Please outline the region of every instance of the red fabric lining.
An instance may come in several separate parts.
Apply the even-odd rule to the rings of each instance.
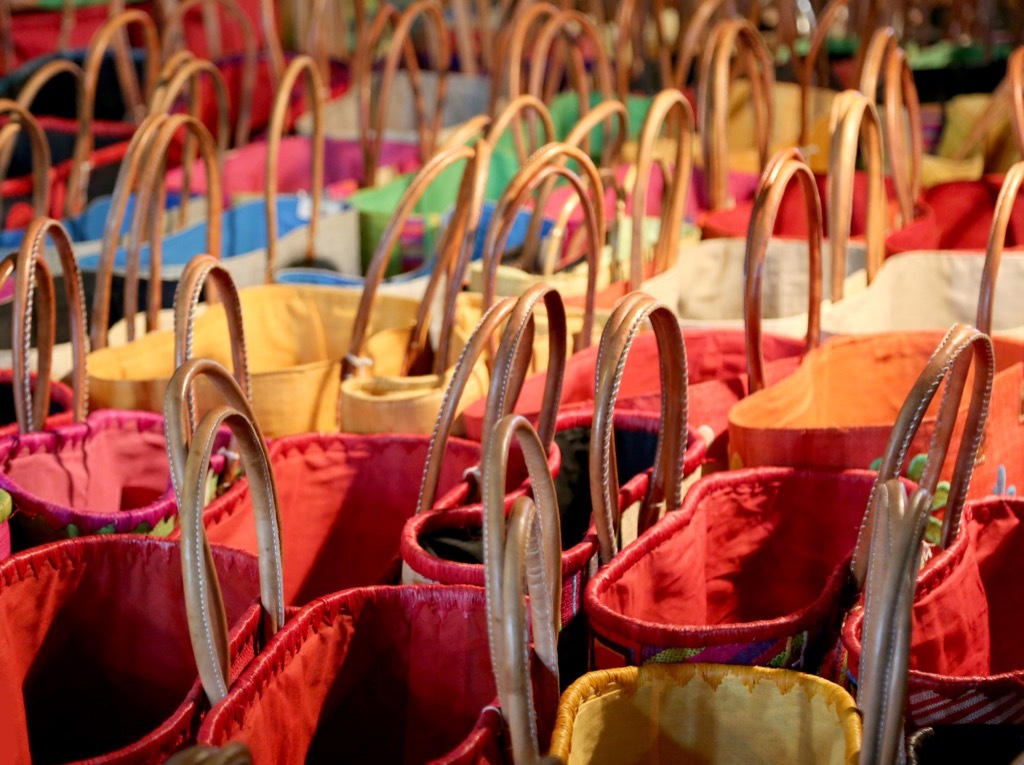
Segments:
[[[336,762],[343,752],[345,760],[420,764],[456,748],[475,728],[482,708],[493,702],[496,692],[490,663],[484,592],[478,588],[451,587],[375,588],[347,591],[316,601],[289,622],[243,675],[227,700],[208,716],[198,736],[201,743],[218,745],[230,740],[247,742],[257,763]]]
[[[747,394],[745,333],[734,330],[705,330],[683,328],[683,334],[687,355],[688,377],[688,414],[691,427],[709,426],[717,438],[727,433],[729,408]],[[618,408],[660,414],[661,400],[656,339],[652,333],[642,333],[634,340],[624,371],[618,397]],[[598,347],[594,346],[571,356],[563,380],[561,407],[563,412],[592,412],[594,404],[594,381]],[[768,335],[763,338],[768,382],[780,380],[796,368],[804,349],[804,341]],[[535,423],[539,415],[545,383],[544,374],[540,373],[526,380],[514,410]],[[480,441],[483,416],[486,402],[483,398],[467,407],[462,415],[469,437]],[[725,458],[723,443],[712,454],[712,458]]]
[[[69,524],[74,524],[80,534],[96,533],[110,525],[116,533],[130,532],[144,522],[151,528],[176,513],[176,504],[171,491],[162,416],[150,413],[106,410],[92,414],[84,423],[70,425],[52,431],[26,434],[0,442],[0,487],[13,497],[15,508],[14,522],[28,543],[54,537],[52,531],[64,532]],[[30,522],[34,517],[46,521],[41,525]]]
[[[0,565],[0,708],[6,751],[18,761],[28,761],[30,740],[34,762],[60,762],[109,753],[137,742],[114,761],[153,761],[156,752],[167,753],[188,734],[190,721],[202,703],[184,610],[179,546],[166,541],[130,536],[106,536],[63,541],[10,558]],[[239,552],[214,550],[229,624],[235,624],[232,656],[252,656],[242,646],[259,624],[258,610],[251,606],[259,590],[255,559]]]
[[[761,641],[795,634],[836,616],[847,567],[874,478],[869,472],[835,473],[772,468],[714,474],[695,483],[679,511],[667,517],[625,550],[596,576],[585,595],[585,606],[595,632],[617,642],[657,646],[702,648],[724,642]]]
[[[290,604],[304,604],[312,599],[350,587],[378,584],[397,554],[403,525],[414,513],[429,439],[421,436],[384,435],[310,434],[283,438],[271,443],[269,451],[279,493],[285,570],[285,596]],[[257,549],[249,489],[243,481],[208,506],[203,519],[212,542],[252,552]],[[449,439],[439,490],[449,493],[462,482],[464,472],[480,463],[480,445],[459,439]]]
[[[967,692],[981,692],[993,698],[1008,693],[1024,702],[1024,651],[1019,640],[1021,616],[1024,611],[1024,595],[1019,586],[1024,534],[1024,500],[1015,497],[999,496],[969,503],[964,512],[961,534],[951,547],[928,562],[918,577],[913,611],[910,692],[928,688],[951,700]],[[849,666],[855,677],[860,655],[863,612],[855,613],[844,628],[843,643],[849,653]],[[957,709],[952,708],[941,722],[959,722]]]

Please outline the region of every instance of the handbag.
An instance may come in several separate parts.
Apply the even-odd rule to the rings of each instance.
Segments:
[[[34,402],[27,385],[27,365],[22,354],[15,357],[19,398],[23,397],[22,434],[3,439],[0,450],[0,490],[12,499],[13,511],[10,520],[13,547],[16,551],[57,539],[100,533],[133,533],[166,535],[173,529],[177,519],[166,466],[164,424],[160,415],[136,411],[101,411],[85,415],[86,367],[84,317],[78,276],[68,235],[55,220],[41,218],[31,226],[19,257],[17,291],[18,305],[24,305],[47,237],[60,257],[69,298],[75,393],[74,422],[39,432],[30,432],[45,413],[45,395]],[[219,455],[209,478],[211,487],[216,487],[227,461]],[[25,334],[20,315],[15,319],[20,337]],[[40,369],[45,371],[45,359],[39,360]],[[227,433],[219,446],[227,447]]]
[[[556,702],[557,678],[553,636],[557,618],[557,557],[558,542],[553,493],[540,440],[524,420],[509,417],[497,424],[484,469],[488,515],[494,523],[488,546],[487,588],[462,586],[368,587],[345,590],[316,600],[293,617],[267,645],[262,656],[204,721],[197,740],[207,747],[241,742],[251,750],[254,762],[334,762],[340,750],[356,761],[472,763],[509,761],[501,715],[495,707],[496,689],[503,688],[502,658],[530,653],[524,639],[515,640],[525,629],[522,582],[527,545],[540,556],[542,575],[531,569],[532,620],[539,642],[535,651],[540,667],[524,691],[538,698],[540,729],[545,732]],[[503,500],[508,454],[513,440],[517,441],[530,468],[539,510],[526,498],[515,506],[506,533]],[[303,688],[302,704],[295,704],[295,684]]]
[[[1016,293],[1014,286],[1021,277],[1017,274],[1024,263],[1016,253],[1004,255],[1004,249],[1011,237],[1012,222],[1018,195],[1024,180],[1024,163],[1018,163],[1007,173],[995,207],[985,258],[971,252],[947,251],[907,252],[890,257],[868,289],[824,310],[821,318],[825,334],[857,334],[888,331],[907,331],[940,328],[958,322],[979,323],[979,303],[987,302],[993,314],[985,320],[985,333],[1003,333],[1021,326],[1008,295]],[[978,284],[986,290],[977,302],[967,286]],[[999,286],[994,277],[999,274]]]
[[[361,186],[372,187],[383,183],[388,172],[412,170],[427,159],[445,140],[452,129],[475,116],[488,112],[489,77],[450,71],[451,37],[440,3],[429,1],[411,5],[401,13],[390,3],[381,5],[370,25],[362,32],[352,64],[352,87],[343,95],[327,104],[324,111],[326,135],[337,142],[337,150],[351,156],[359,165],[354,176]],[[411,34],[414,23],[421,19],[431,43],[431,69],[422,72],[416,60]],[[378,81],[373,55],[381,45],[388,24],[394,28]],[[311,118],[302,115],[297,122],[298,131],[307,134],[311,133]],[[406,65],[406,70],[399,70],[400,58]]]
[[[851,559],[873,495],[882,483],[898,476],[910,440],[920,437],[924,412],[942,380],[962,357],[967,328],[952,330],[919,377],[911,396],[903,403],[878,472],[763,467],[739,469],[707,476],[691,486],[680,508],[644,534],[594,577],[583,602],[594,634],[594,664],[598,669],[669,662],[704,662],[790,668],[814,673],[834,646],[845,602]],[[942,424],[944,436],[950,434],[967,370],[961,363],[943,398],[953,398]],[[966,433],[978,433],[983,425],[985,403],[976,383]],[[937,469],[933,461],[931,474],[921,482],[935,488]],[[957,507],[965,497],[952,493],[949,507]],[[961,448],[966,453],[972,439],[964,438]]]
[[[382,432],[429,433],[454,370],[455,362],[466,341],[465,333],[459,331],[456,313],[459,309],[457,297],[468,258],[463,253],[475,243],[475,236],[466,236],[468,218],[479,217],[489,152],[462,147],[442,150],[423,166],[402,200],[375,253],[361,296],[348,352],[343,363],[339,410],[342,431],[363,433]],[[368,337],[367,333],[381,279],[391,252],[413,208],[433,180],[459,159],[465,163],[459,198],[436,259],[414,325],[386,329]],[[468,400],[474,400],[484,393],[488,376],[487,364],[480,362],[467,386]],[[447,281],[437,342],[432,344],[428,335],[442,281]]]
[[[620,530],[623,543],[658,519],[659,513],[679,507],[684,477],[692,475],[702,461],[705,443],[685,428],[685,396],[673,392],[665,398],[667,409],[648,415],[615,409],[615,398],[624,360],[640,327],[649,317],[655,328],[661,360],[661,380],[665,391],[674,391],[679,379],[685,380],[685,360],[676,322],[669,320],[667,312],[648,298],[626,298],[607,326],[601,341],[600,394],[593,411],[554,416],[558,389],[549,375],[539,426],[543,443],[556,443],[562,459],[555,481],[564,547],[562,555],[562,635],[560,652],[563,675],[571,679],[586,670],[586,622],[581,618],[581,595],[599,560],[606,564],[619,550]],[[479,510],[439,509],[433,504],[432,476],[437,468],[428,462],[418,512],[402,532],[402,557],[407,567],[404,581],[479,584],[482,578],[479,528],[483,523]],[[487,433],[505,406],[512,407],[515,398],[503,396],[498,376],[489,392],[483,432]],[[515,359],[521,339],[506,332],[500,345],[496,369],[504,359]],[[662,428],[663,423],[680,423],[679,432]],[[620,516],[628,509],[630,520],[623,525]],[[435,437],[444,437],[444,432],[435,430]],[[526,326],[512,319],[510,325]]]
[[[203,612],[221,630],[217,647],[221,684],[235,678],[267,637],[284,621],[275,494],[272,476],[261,482],[258,521],[262,556],[258,563],[251,555],[205,546],[195,534],[213,448],[224,440],[218,429],[227,420],[245,465],[254,474],[265,463],[265,446],[258,430],[233,407],[224,407],[203,419],[196,432],[191,455],[180,431],[168,450],[180,502],[171,501],[174,514],[180,509],[186,528],[185,543],[127,536],[99,536],[61,541],[12,557],[0,565],[0,611],[13,632],[0,654],[4,687],[4,739],[12,756],[37,761],[137,762],[162,760],[190,740],[210,705],[202,691],[210,686],[210,665],[200,663],[198,677],[188,639],[195,610],[209,605],[205,587],[213,587],[220,610]],[[246,411],[243,393],[223,374],[216,381],[233,393],[228,399]],[[183,392],[196,365],[184,368]],[[185,602],[189,619],[171,604]],[[259,591],[261,604],[253,605]]]
[[[29,64],[0,82],[0,92],[34,111],[47,135],[55,170],[51,182],[51,205],[47,214],[77,216],[85,213],[87,201],[111,192],[118,169],[136,125],[123,117],[133,106],[141,109],[141,98],[148,99],[156,84],[159,40],[151,18],[136,8],[112,17],[99,29],[84,51],[45,57]],[[18,202],[27,198],[32,187],[30,172],[36,152],[24,139],[2,157],[2,195],[4,200],[3,228],[22,228],[28,223],[19,217]],[[145,47],[130,55],[123,49],[108,50],[127,29],[138,29]],[[67,76],[71,75],[74,85],[71,94],[67,88]],[[69,114],[67,107],[69,100],[77,105]],[[144,72],[136,83],[136,67]]]
[[[403,524],[415,513],[418,483],[391,479],[383,491],[380,476],[408,474],[411,467],[425,464],[431,454],[440,468],[435,475],[441,505],[474,507],[478,484],[464,476],[476,471],[481,459],[480,444],[458,439],[444,440],[445,447],[425,436],[405,433],[363,434],[328,432],[324,427],[320,432],[301,432],[275,439],[269,448],[270,464],[278,478],[283,509],[282,543],[289,565],[285,573],[285,593],[288,604],[302,605],[341,589],[391,583],[398,578],[397,557]],[[203,519],[212,542],[237,549],[254,551],[256,542],[247,517],[252,500],[245,481],[240,481],[208,506]],[[451,430],[457,405],[476,367],[476,359],[489,332],[484,331],[469,340],[474,350],[464,353],[445,394],[445,437]],[[516,463],[510,472],[508,492],[516,491],[525,478],[524,467]],[[557,453],[551,454],[551,466],[557,470]],[[214,264],[209,263],[209,273],[219,273]],[[194,280],[193,290],[202,285]]]

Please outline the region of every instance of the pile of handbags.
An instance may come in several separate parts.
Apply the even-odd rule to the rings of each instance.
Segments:
[[[0,0],[0,761],[15,763],[738,763],[1024,762],[1024,654],[1016,637],[1024,607],[1024,499],[1024,321],[1015,307],[1024,273],[1024,15],[1015,3],[918,3],[896,10],[865,2],[478,2],[439,0],[283,3],[225,0],[54,5]]]

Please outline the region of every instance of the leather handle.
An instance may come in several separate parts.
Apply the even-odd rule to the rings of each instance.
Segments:
[[[226,424],[234,436],[249,483],[256,525],[261,601],[265,614],[264,623],[268,638],[285,622],[279,506],[277,490],[265,440],[248,401],[234,379],[217,363],[207,359],[193,359],[176,370],[167,388],[164,406],[168,454],[180,521],[182,567],[189,632],[202,685],[212,705],[227,696],[229,681],[228,629],[220,586],[203,520],[208,469],[218,432]],[[210,382],[224,402],[205,414],[200,421],[190,442],[186,401],[196,379],[201,376]]]
[[[801,89],[801,104],[799,145],[803,147],[809,143],[811,87],[815,69],[822,51],[825,47],[832,27],[842,12],[848,12],[849,0],[830,0],[818,17],[816,27],[811,37],[808,53],[796,67],[796,73]]]
[[[731,203],[728,197],[728,148],[726,144],[728,109],[728,93],[731,82],[731,57],[734,50],[739,50],[747,64],[751,85],[760,164],[763,168],[767,163],[773,120],[772,94],[774,89],[774,65],[763,39],[752,24],[744,19],[730,19],[715,26],[701,57],[701,73],[698,85],[698,119],[708,187],[707,192],[711,209],[722,209]]]
[[[150,142],[141,178],[153,178],[156,185],[143,183],[139,189],[130,234],[125,274],[124,309],[128,342],[134,341],[135,329],[134,318],[138,309],[138,297],[142,239],[148,235],[150,247],[150,286],[148,290],[147,331],[156,331],[161,306],[160,273],[162,256],[166,190],[162,181],[170,147],[179,130],[183,129],[196,138],[200,154],[203,159],[207,177],[208,220],[206,230],[206,249],[213,257],[220,257],[221,251],[223,216],[222,211],[223,198],[216,147],[211,134],[201,122],[186,113],[164,116]]]
[[[359,124],[364,157],[363,178],[366,185],[375,185],[384,131],[384,122],[390,101],[391,89],[400,58],[404,58],[412,86],[421,161],[425,161],[432,154],[441,125],[442,110],[451,58],[451,43],[441,6],[436,0],[417,0],[400,13],[389,3],[381,6],[358,49],[352,68],[352,78],[357,87]],[[438,73],[439,83],[432,124],[429,129],[420,76],[420,69],[411,37],[412,26],[421,16],[430,31],[434,54],[433,70]],[[385,30],[389,24],[394,28],[385,59],[382,77],[375,88],[373,81],[373,55],[381,44]],[[377,109],[372,108],[374,95],[377,99]]]
[[[180,0],[172,9],[165,21],[162,40],[162,45],[165,56],[186,47],[183,32],[183,26],[186,15],[194,8],[200,8],[211,13],[218,7],[239,26],[244,45],[243,58],[243,67],[236,125],[236,145],[246,145],[249,141],[252,125],[251,107],[255,93],[257,72],[257,34],[250,19],[234,0]],[[211,58],[216,58],[218,54],[215,46],[208,42],[210,46]]]
[[[77,113],[76,117],[78,125],[67,184],[68,192],[65,207],[65,214],[69,217],[77,216],[83,212],[86,202],[85,198],[88,181],[88,157],[86,153],[86,136],[91,130],[92,115],[85,112],[84,72],[76,63],[67,59],[56,59],[46,63],[33,73],[18,92],[17,101],[26,111],[30,111],[36,98],[44,86],[61,74],[70,74],[75,82]],[[11,145],[0,154],[0,178],[6,177],[15,146]],[[46,214],[48,210],[36,214]]]
[[[755,199],[748,235],[745,259],[744,318],[747,349],[747,364],[750,393],[760,390],[766,386],[764,365],[762,316],[763,290],[768,249],[782,201],[789,184],[796,178],[804,195],[808,226],[809,277],[807,351],[816,347],[820,340],[822,277],[822,221],[820,200],[814,176],[797,148],[781,150],[777,153],[762,176]]]
[[[449,362],[453,332],[456,322],[460,295],[463,288],[466,271],[474,254],[484,205],[493,146],[487,139],[480,139],[475,145],[476,154],[464,171],[453,217],[440,244],[440,257],[445,269],[447,281],[440,335],[433,361],[433,374],[442,375]],[[406,355],[405,370],[412,369],[415,358],[429,343],[430,318],[436,292],[440,287],[439,274],[436,269],[419,307],[411,343]]]
[[[13,366],[21,372],[13,387],[15,402],[15,414],[19,432],[28,432],[42,427],[49,410],[52,354],[55,336],[55,290],[52,274],[44,259],[35,261],[32,253],[26,256],[34,261],[30,264],[25,262],[25,256],[21,253],[8,255],[0,264],[0,287],[4,286],[12,276],[20,277],[34,266],[34,272],[28,272],[28,301],[14,304],[15,314],[21,317],[20,325],[12,330],[12,341],[13,355],[22,358],[14,360]],[[39,360],[34,394],[31,389],[30,378],[30,333],[35,301],[38,301],[38,312],[40,316],[38,340]]]
[[[956,460],[944,516],[941,546],[946,547],[956,536],[987,417],[995,364],[993,346],[988,336],[967,325],[957,324],[951,328],[913,386],[897,417],[878,471],[868,508],[873,506],[874,497],[885,481],[898,477],[910,446],[940,385],[946,381],[924,471],[918,483],[931,495],[935,493],[941,468],[949,450],[972,359],[975,367],[968,413]],[[867,573],[867,550],[872,533],[874,516],[867,511],[862,522],[852,563],[853,579],[858,591],[863,588]]]
[[[223,748],[200,746],[195,746],[184,749],[174,754],[166,761],[166,765],[252,765],[252,758],[251,753],[245,744],[238,742],[226,744]]]
[[[118,75],[126,104],[135,121],[141,121],[145,115],[145,105],[150,101],[156,86],[161,52],[160,38],[154,21],[147,13],[137,9],[129,9],[111,15],[90,41],[83,64],[85,101],[84,112],[94,116],[100,72],[106,52],[112,44],[117,45]],[[136,27],[141,34],[145,61],[145,79],[140,94],[126,47],[122,44],[127,27]],[[93,135],[91,131],[86,134],[84,156],[91,157],[94,149]]]
[[[601,249],[605,240],[604,195],[600,176],[592,160],[580,148],[563,143],[552,142],[538,150],[514,177],[498,202],[487,232],[483,257],[483,305],[485,309],[493,303],[496,291],[497,268],[519,211],[525,207],[532,192],[549,177],[560,176],[568,180],[579,198],[583,207],[588,240],[588,283],[583,332],[576,350],[589,346],[593,330],[597,277]],[[564,161],[576,161],[588,183],[584,183],[581,176],[566,167]],[[587,194],[586,185],[590,186],[593,198]]]
[[[540,749],[535,722],[533,688],[530,677],[531,632],[526,613],[526,594],[530,596],[530,616],[534,652],[553,681],[545,687],[558,688],[558,656],[557,643],[561,610],[561,533],[555,489],[540,440],[526,419],[517,414],[500,419],[486,445],[483,465],[484,499],[483,541],[489,641],[501,712],[509,726],[514,760],[519,763],[533,763],[539,761]],[[506,525],[504,498],[508,456],[514,440],[519,444],[528,467],[533,498],[521,497],[515,501]]]
[[[921,560],[921,550],[933,498],[926,490],[917,489],[908,500],[904,485],[896,478],[881,486],[873,511],[878,520],[872,533],[870,571],[865,595],[858,691],[858,705],[863,714],[864,734],[860,761],[866,765],[882,765],[899,761],[903,730],[903,711],[907,693],[913,605],[917,574]]]
[[[542,230],[544,217],[532,215],[522,249],[525,254],[522,260],[523,269],[530,272],[541,272],[548,276],[553,272],[556,259],[549,254],[562,241],[568,222],[581,199],[574,195],[562,209],[549,238],[552,246],[548,248],[548,257],[542,257]],[[613,117],[617,122],[619,129],[610,155],[618,158],[628,132],[628,112],[623,102],[615,100],[606,100],[591,109],[575,124],[563,142],[586,151],[585,145],[594,129],[603,124],[608,128]],[[555,189],[556,178],[551,178],[541,187],[534,205],[536,209],[547,210],[550,197]],[[613,166],[602,164],[599,170],[603,182],[608,186],[616,183]],[[605,134],[606,142],[611,137],[607,128]],[[555,140],[553,134],[549,141]],[[538,261],[544,262],[542,268]]]
[[[833,104],[828,183],[829,196],[828,225],[831,254],[831,299],[834,304],[843,298],[853,206],[854,177],[856,172],[858,144],[863,140],[868,172],[868,191],[866,243],[866,268],[868,285],[872,282],[885,257],[887,202],[884,178],[883,138],[880,121],[874,104],[859,92],[850,90],[837,95]]]
[[[664,128],[670,125],[676,129],[676,148],[673,169],[670,177],[665,177],[660,219],[661,226],[653,255],[656,274],[669,268],[678,249],[680,233],[684,217],[693,163],[690,134],[694,126],[694,117],[691,107],[680,90],[670,89],[658,93],[652,102],[641,131],[636,169],[636,179],[631,196],[633,222],[632,227],[630,289],[639,290],[644,274],[643,221],[646,216],[651,175],[654,170],[656,146]]]
[[[537,140],[535,135],[536,120],[530,119],[529,123],[531,140],[530,145],[532,149],[556,140],[556,130],[548,108],[540,99],[528,92],[517,95],[497,114],[486,134],[487,141],[493,146],[498,146],[501,137],[511,124],[517,131],[521,131],[525,113],[527,119],[534,115],[539,119],[544,133],[543,140]],[[516,148],[520,165],[527,160],[528,153],[522,141],[521,132],[517,132]]]
[[[1024,46],[1015,49],[1011,54],[1008,61],[1008,77],[1010,84],[1010,90],[1012,101],[1012,118],[1014,129],[1014,134],[1019,154],[1024,158]]]
[[[184,50],[185,56],[173,56],[163,68],[155,91],[150,103],[149,113],[170,113],[187,85],[198,86],[203,75],[209,77],[214,87],[215,102],[217,109],[217,146],[220,154],[226,153],[231,140],[230,133],[230,102],[226,82],[222,73],[211,61],[198,58]],[[190,114],[197,119],[201,119],[201,93],[196,87],[192,94]],[[236,128],[236,143],[240,140],[242,127],[240,123]],[[188,172],[191,163],[187,160],[183,160],[184,169]],[[187,189],[182,196],[189,195]],[[196,157],[188,157],[192,162]]]
[[[532,57],[527,53],[528,49],[527,38],[538,24],[543,25],[547,20],[557,15],[561,9],[553,3],[544,0],[527,4],[519,3],[515,5],[513,18],[506,28],[505,43],[502,47],[500,60],[506,62],[505,75],[508,96],[512,98],[530,91],[523,80],[524,69],[527,73]]]
[[[189,113],[196,119],[202,119],[202,93],[199,87],[203,74],[209,77],[214,86],[215,100],[217,108],[217,146],[219,167],[223,176],[223,157],[230,145],[230,109],[227,85],[221,72],[210,61],[196,58],[190,51],[178,51],[169,58],[162,69],[157,87],[150,105],[150,113],[170,113],[181,93],[189,83],[193,86]],[[183,228],[187,225],[192,186],[192,170],[197,158],[197,147],[190,133],[185,136],[182,154],[183,181],[181,191],[181,201],[178,207],[178,227]]]
[[[515,306],[514,298],[504,298],[486,311],[467,341],[454,368],[450,382],[445,391],[432,434],[424,466],[416,511],[417,515],[428,512],[433,508],[440,480],[442,464],[447,442],[453,429],[460,401],[477,361],[489,346],[492,335],[507,321]]]
[[[26,106],[8,99],[0,99],[0,118],[6,118],[12,121],[0,129],[0,146],[4,150],[13,151],[18,131],[24,132],[29,139],[32,161],[32,196],[34,217],[45,217],[49,211],[49,197],[51,162],[51,155],[46,135],[38,122],[31,114]]]
[[[493,365],[482,430],[484,434],[492,432],[498,420],[512,412],[522,382],[526,376],[531,355],[535,312],[542,301],[546,309],[548,320],[548,354],[544,393],[537,427],[537,431],[546,450],[550,451],[553,443],[567,355],[566,317],[564,305],[559,292],[543,284],[536,284],[528,288],[517,301],[501,340]],[[510,383],[516,387],[510,393]]]
[[[894,47],[886,59],[885,97],[887,130],[889,138],[893,180],[900,209],[899,228],[908,224],[915,218],[916,202],[921,192],[921,171],[923,160],[923,139],[920,106],[912,72],[903,50]],[[909,117],[910,149],[907,149],[903,117],[904,107]],[[910,160],[909,169],[906,164],[908,155]]]
[[[57,220],[37,217],[26,230],[15,263],[14,305],[24,309],[14,311],[12,336],[13,360],[13,379],[16,416],[20,432],[30,432],[42,426],[49,410],[49,382],[55,333],[54,284],[45,260],[46,243],[48,238],[60,260],[70,321],[73,365],[72,376],[74,394],[73,415],[75,423],[83,421],[87,415],[88,395],[86,365],[87,346],[83,288],[69,233]],[[32,301],[37,282],[40,288],[42,319],[39,334],[39,355],[36,391],[33,402],[30,375],[29,351],[31,343]]]
[[[979,295],[978,312],[975,324],[980,331],[991,334],[992,330],[995,293],[999,269],[1014,206],[1024,186],[1024,162],[1018,162],[1010,168],[1005,177],[996,204],[986,252]]]
[[[527,92],[546,101],[547,86],[550,82],[550,70],[548,66],[538,65],[539,62],[551,62],[554,58],[556,40],[561,39],[567,43],[575,81],[573,85],[580,100],[579,118],[583,117],[591,108],[590,97],[591,87],[586,75],[593,77],[593,88],[603,101],[616,98],[615,79],[601,34],[592,18],[580,11],[564,8],[547,19],[534,39],[531,55],[533,63],[530,72]],[[610,164],[607,154],[610,148],[606,142],[601,162],[602,166]],[[582,53],[585,46],[591,59],[584,64]]]
[[[290,96],[301,75],[305,74],[306,85],[312,104],[314,129],[312,138],[313,148],[311,159],[311,198],[312,206],[307,235],[306,260],[311,264],[315,258],[316,232],[322,204],[326,143],[324,121],[323,84],[317,67],[312,58],[301,54],[290,62],[281,79],[274,103],[267,135],[265,211],[267,223],[267,254],[265,280],[271,284],[275,268],[278,234],[277,202],[278,190],[278,166],[280,162],[280,148],[290,103]]]
[[[859,79],[859,91],[874,102],[878,101],[878,88],[883,75],[883,69],[889,56],[893,50],[897,49],[899,44],[896,32],[891,26],[883,26],[873,31],[867,47],[863,51],[862,66]]]
[[[230,274],[218,259],[206,254],[202,254],[193,258],[186,266],[175,292],[174,302],[175,368],[179,367],[193,358],[194,324],[202,291],[208,280],[213,282],[224,309],[227,322],[234,377],[240,389],[247,399],[251,396],[251,380],[248,363],[241,304],[237,288]],[[195,428],[196,412],[194,400],[194,391],[189,391],[189,426]]]
[[[675,511],[682,502],[683,463],[688,439],[687,367],[685,347],[677,318],[668,308],[645,294],[634,298],[626,297],[618,303],[602,337],[596,380],[595,403],[589,460],[591,494],[602,563],[607,563],[618,551],[617,531],[619,523],[618,482],[613,439],[615,405],[628,354],[636,337],[647,322],[653,327],[659,352],[662,401],[661,420],[654,465],[647,493],[641,507],[639,529],[641,533],[658,521],[662,510]]]
[[[348,352],[342,362],[342,379],[347,379],[355,374],[363,364],[361,357],[369,328],[377,292],[393,251],[408,220],[422,196],[442,172],[460,161],[466,161],[467,170],[475,154],[475,149],[465,146],[458,146],[434,156],[421,168],[403,194],[376,247],[367,270],[363,289],[355,318]],[[446,263],[439,261],[432,271],[431,283],[446,273]],[[463,181],[467,177],[464,170]],[[444,248],[450,250],[451,246]]]
[[[678,89],[683,90],[687,86],[694,63],[698,57],[698,53],[703,47],[702,42],[707,36],[713,18],[722,8],[727,0],[704,0],[697,4],[687,24],[685,33],[679,37],[677,61],[673,82]]]

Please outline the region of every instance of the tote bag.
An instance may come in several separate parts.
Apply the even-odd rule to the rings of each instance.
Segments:
[[[542,573],[531,567],[529,577],[539,670],[521,691],[537,695],[540,728],[546,736],[556,701],[558,672],[554,651],[558,607],[557,528],[550,476],[545,476],[544,451],[535,433],[521,418],[501,420],[487,449],[485,496],[491,505],[486,588],[462,586],[372,587],[351,589],[322,598],[300,611],[266,647],[263,661],[257,662],[206,720],[197,737],[203,745],[246,744],[256,762],[326,762],[336,760],[340,750],[353,760],[383,762],[433,762],[454,763],[509,762],[501,715],[494,701],[509,683],[502,671],[507,661],[528,653],[522,580],[527,546],[541,554]],[[513,440],[518,442],[530,468],[539,511],[526,497],[516,504],[505,531],[504,472]],[[295,688],[303,689],[298,703]]]
[[[481,331],[470,339],[473,350],[465,352],[445,393],[446,408],[442,414],[443,441],[414,434],[299,433],[276,439],[269,448],[271,466],[278,478],[283,509],[282,544],[290,565],[285,573],[285,594],[288,604],[302,605],[341,589],[394,583],[398,577],[398,549],[403,525],[417,511],[418,480],[397,480],[396,476],[418,477],[431,458],[438,504],[449,507],[479,507],[479,482],[471,477],[479,474],[481,444],[447,437],[453,427],[455,410],[476,365],[476,358],[489,337],[489,331]],[[203,516],[209,538],[215,543],[252,552],[257,542],[247,518],[252,497],[243,479],[208,506]],[[509,493],[519,492],[526,475],[522,463],[514,462],[509,472]],[[558,470],[558,453],[550,453],[551,469]],[[517,383],[513,379],[508,385],[513,391]],[[498,319],[508,316],[509,305]]]
[[[0,658],[4,665],[5,742],[16,757],[44,761],[138,762],[163,760],[190,739],[210,705],[202,690],[209,686],[209,667],[200,663],[198,676],[188,638],[191,629],[179,605],[184,601],[189,617],[208,602],[202,599],[212,578],[219,611],[203,610],[223,631],[219,647],[224,684],[235,678],[266,638],[284,621],[275,494],[272,477],[264,473],[257,524],[262,544],[259,564],[249,555],[206,547],[197,557],[192,551],[203,548],[192,533],[181,546],[162,540],[123,536],[101,536],[57,542],[14,557],[0,565],[0,609],[19,642],[7,641]],[[189,530],[197,526],[212,450],[224,439],[216,431],[227,418],[244,463],[254,475],[265,462],[265,445],[258,431],[235,409],[226,407],[200,422],[191,456],[180,434],[167,451],[180,495],[178,506]],[[233,386],[234,401],[247,410],[240,388]],[[235,419],[220,417],[224,410],[235,413]],[[262,603],[252,605],[259,590]],[[225,374],[219,382],[232,385]]]
[[[689,490],[680,509],[648,531],[596,576],[586,593],[585,607],[595,635],[594,662],[598,668],[682,661],[782,667],[814,672],[832,649],[846,605],[845,597],[852,556],[860,543],[859,530],[870,527],[871,498],[882,482],[897,477],[906,457],[906,447],[920,430],[924,414],[940,382],[951,374],[940,431],[945,437],[929,456],[931,471],[921,482],[929,489],[937,484],[938,465],[943,463],[968,369],[958,361],[977,344],[982,348],[988,339],[961,325],[951,332],[918,379],[893,428],[879,473],[763,467],[730,471],[702,478]],[[968,429],[959,454],[974,456],[971,437],[982,431],[987,404],[984,394],[991,357],[979,363],[971,399]],[[951,492],[949,508],[962,506],[965,486]]]
[[[353,157],[358,168],[352,176],[362,186],[372,187],[382,183],[394,169],[410,170],[427,159],[446,139],[452,129],[475,116],[488,112],[489,79],[485,76],[451,72],[451,34],[439,3],[428,0],[411,4],[400,14],[393,4],[383,4],[360,40],[352,66],[352,88],[341,97],[325,106],[326,136],[337,142],[337,150]],[[430,70],[422,71],[412,57],[412,28],[417,20],[423,21],[432,54]],[[393,28],[381,74],[376,75],[373,57],[380,47],[389,24]],[[299,132],[311,133],[311,118],[304,116],[297,121]],[[404,58],[406,69],[397,68]]]

